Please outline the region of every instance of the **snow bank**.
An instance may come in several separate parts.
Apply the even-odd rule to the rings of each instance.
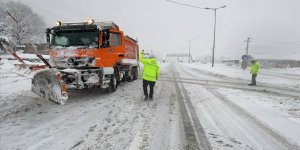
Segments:
[[[283,68],[285,69],[280,68],[266,69],[261,68],[260,71],[259,75],[257,77],[257,82],[272,84],[277,85],[284,85],[288,87],[292,86],[295,87],[300,87],[300,82],[299,84],[300,76],[300,68]],[[250,82],[251,78],[250,70],[251,68],[249,67],[245,70],[242,69],[241,66],[235,65],[229,66],[225,64],[217,63],[212,69],[211,64],[194,63],[192,64],[182,63],[181,65],[192,68],[199,71],[211,73],[226,76],[232,78],[247,80]]]
[[[15,67],[14,66],[14,65],[9,62],[9,60],[5,59],[1,59],[0,62],[0,69],[3,70],[1,69],[9,70]]]

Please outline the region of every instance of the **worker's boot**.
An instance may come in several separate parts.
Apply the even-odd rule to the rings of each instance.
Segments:
[[[148,98],[148,96],[145,96],[144,100],[147,100]]]

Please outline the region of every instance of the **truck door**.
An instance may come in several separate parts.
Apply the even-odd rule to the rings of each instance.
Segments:
[[[122,34],[119,32],[115,31],[111,31],[107,32],[109,30],[107,30],[105,34],[105,30],[103,33],[102,39],[102,45],[101,52],[102,50],[102,55],[101,55],[103,60],[102,62],[104,67],[112,67],[122,56]],[[124,57],[124,52],[123,55]]]

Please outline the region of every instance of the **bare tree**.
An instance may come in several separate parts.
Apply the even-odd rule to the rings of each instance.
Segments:
[[[5,12],[4,9],[5,7],[3,2],[0,2],[0,36],[3,36],[4,34],[5,29],[7,26],[8,25],[4,23],[6,18]]]
[[[42,18],[38,15],[34,13],[30,7],[26,5],[19,2],[18,2],[11,1],[6,3],[2,3],[0,9],[0,20],[1,18],[0,25],[1,29],[0,31],[0,35],[9,37],[11,40],[13,44],[20,44],[28,42],[39,43],[44,42],[45,40],[45,34],[44,34],[46,27],[46,25]]]

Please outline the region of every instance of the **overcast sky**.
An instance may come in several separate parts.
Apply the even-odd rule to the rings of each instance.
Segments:
[[[153,50],[157,53],[162,54],[171,53],[188,52],[188,39],[194,39],[191,43],[191,53],[195,56],[200,56],[211,55],[213,39],[214,12],[209,10],[197,9],[168,2],[164,0],[46,0],[22,0],[22,2],[32,7],[34,11],[42,16],[50,27],[54,25],[56,20],[64,22],[80,22],[92,18],[96,21],[114,21],[127,35],[138,39],[141,49],[149,50]],[[300,0],[173,0],[175,1],[201,7],[219,7],[225,5],[228,7],[217,10],[216,48],[215,53],[216,57],[239,58],[245,53],[246,41],[247,36],[252,38],[249,48],[249,53],[260,58],[262,55],[280,58],[291,57],[300,59]],[[4,2],[9,0],[0,0]]]

